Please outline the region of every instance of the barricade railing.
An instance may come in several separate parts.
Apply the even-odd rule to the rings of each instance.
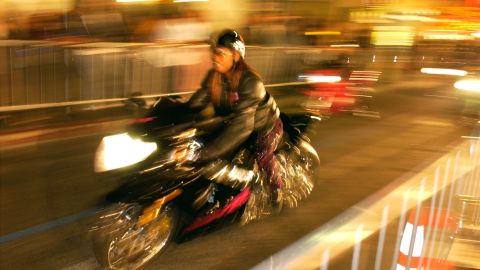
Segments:
[[[398,180],[351,208],[311,233],[254,267],[254,269],[372,269],[376,270],[383,269],[401,270],[406,269],[455,269],[459,267],[478,269],[480,262],[478,251],[480,243],[480,138],[464,137],[464,141],[447,154],[437,160],[414,176]],[[473,256],[467,256],[465,250],[469,250]]]
[[[0,108],[16,106],[53,104],[84,101],[91,101],[127,98],[132,95],[156,95],[196,90],[210,66],[208,45],[163,45],[152,43],[124,43],[102,42],[75,44],[67,42],[4,40],[0,44]],[[387,72],[383,72],[380,81],[393,80],[410,67],[417,65],[412,51],[407,48],[333,48],[300,46],[294,47],[270,47],[248,46],[246,60],[262,74],[265,84],[275,84],[298,81],[298,75],[308,69],[315,69],[321,61],[335,59],[341,55],[348,56],[347,62],[353,66]]]
[[[155,95],[197,90],[210,65],[208,45],[163,45],[151,43],[121,43],[103,42],[76,44],[65,42],[6,40],[0,42],[0,107],[63,103],[68,102],[105,100],[130,97],[132,94]],[[347,53],[352,57],[348,60],[351,64],[380,69],[384,68],[381,63],[394,59],[398,65],[409,60],[408,52],[403,52],[402,56],[395,56],[390,52],[370,51],[355,49],[304,47],[268,47],[248,46],[246,60],[263,75],[265,84],[275,84],[296,81],[299,74],[323,60],[334,59],[339,55]]]
[[[208,45],[160,45],[145,43],[96,43],[74,44],[39,41],[23,41],[7,40],[0,42],[0,99],[0,107],[66,103],[69,102],[106,100],[129,97],[133,94],[154,95],[191,91],[197,89],[210,66]],[[264,76],[265,83],[288,82],[300,72],[304,51],[285,48],[271,48],[251,47],[246,59]]]

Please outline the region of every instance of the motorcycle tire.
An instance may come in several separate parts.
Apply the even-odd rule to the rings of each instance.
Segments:
[[[149,261],[156,255],[164,251],[175,235],[179,219],[179,213],[177,208],[171,205],[165,206],[155,219],[142,226],[137,226],[137,221],[143,209],[139,204],[130,204],[118,203],[102,212],[96,230],[93,231],[93,250],[98,263],[105,269],[118,270],[137,269]]]

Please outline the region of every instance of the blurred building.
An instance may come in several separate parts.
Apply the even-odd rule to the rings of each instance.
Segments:
[[[59,27],[68,32],[79,35],[90,35],[103,39],[126,40],[146,40],[158,21],[196,11],[203,22],[208,22],[214,31],[228,26],[243,29],[255,40],[255,35],[268,41],[273,44],[296,43],[302,37],[301,33],[334,30],[315,36],[314,42],[332,39],[362,39],[364,43],[367,34],[366,29],[371,30],[373,26],[396,23],[402,25],[415,23],[415,16],[424,23],[436,12],[448,14],[452,7],[463,8],[468,6],[478,8],[480,4],[478,0],[407,0],[403,1],[393,0],[344,0],[340,1],[324,0],[298,0],[280,1],[252,0],[248,1],[236,0],[43,0],[5,0],[0,5],[0,37],[6,38],[6,32],[16,32],[16,36],[20,38],[30,34],[34,37],[50,37],[52,31],[58,36]],[[341,37],[333,32],[340,31]],[[118,33],[107,34],[113,31]]]

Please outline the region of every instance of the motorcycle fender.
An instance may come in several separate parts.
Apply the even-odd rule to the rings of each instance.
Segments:
[[[142,213],[138,219],[137,224],[138,226],[142,226],[148,223],[153,220],[158,216],[161,211],[162,207],[175,198],[182,194],[183,190],[181,189],[175,189],[170,193],[156,200],[150,205],[144,209]]]

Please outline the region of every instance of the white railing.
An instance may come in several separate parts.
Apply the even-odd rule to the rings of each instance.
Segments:
[[[450,152],[408,179],[400,179],[351,208],[308,235],[257,265],[254,269],[376,269],[390,269],[394,270],[407,269],[450,269],[454,265],[465,267],[479,256],[470,257],[466,262],[457,251],[459,245],[476,248],[472,254],[477,254],[480,240],[480,138],[465,137],[463,142]]]
[[[68,102],[107,100],[121,98],[126,98],[135,93],[146,95],[156,95],[196,90],[210,66],[208,45],[162,45],[150,43],[121,43],[103,42],[76,44],[60,42],[6,40],[0,42],[0,107],[63,103]],[[382,49],[369,50],[307,47],[265,47],[251,46],[247,48],[246,60],[263,75],[265,84],[275,84],[296,81],[299,74],[323,60],[334,59],[339,55],[349,53],[349,64],[376,70],[384,69],[387,62],[389,69],[397,68],[402,71],[411,60],[410,50],[393,51]]]
[[[108,100],[128,97],[137,93],[144,95],[157,95],[190,91],[196,90],[210,66],[208,45],[190,45],[164,46],[142,43],[91,43],[70,45],[63,43],[19,41],[7,40],[0,43],[0,107],[66,103],[70,102]],[[280,83],[290,81],[301,71],[305,49],[272,48],[248,47],[247,61],[260,71],[266,83]],[[309,54],[316,50],[308,49]],[[316,51],[321,54],[321,49]]]

